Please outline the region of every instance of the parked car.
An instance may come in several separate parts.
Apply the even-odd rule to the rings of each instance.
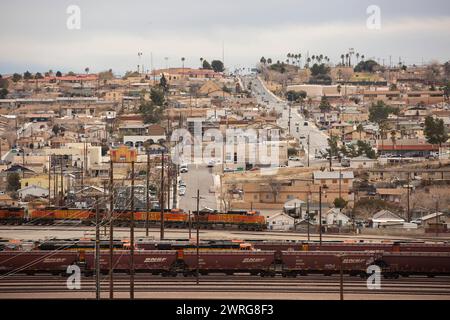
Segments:
[[[186,164],[182,164],[181,166],[180,164],[180,173],[186,173],[190,170],[188,170],[188,166]]]
[[[224,167],[224,172],[227,173],[234,172],[234,169],[226,167],[225,169]]]
[[[180,187],[178,192],[179,196],[184,196],[186,192],[186,188]]]
[[[300,161],[300,158],[295,156],[290,156],[289,159],[289,161]]]

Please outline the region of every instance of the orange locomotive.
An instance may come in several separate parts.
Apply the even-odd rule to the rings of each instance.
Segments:
[[[204,212],[200,211],[199,215],[193,214],[189,218],[189,214],[179,209],[164,210],[164,223],[167,228],[188,228],[190,223],[194,229],[198,224],[200,228],[204,229],[237,228],[241,230],[262,230],[266,229],[266,222],[265,218],[255,211],[249,212],[244,211],[224,213],[210,212]],[[15,212],[8,208],[3,214],[10,221],[27,222],[31,224],[44,225],[56,223],[63,224],[79,224],[90,225],[95,222],[95,210],[88,209],[50,208],[31,210],[29,218],[26,218],[24,212]],[[138,211],[134,213],[135,226],[145,226],[147,222],[151,225],[159,224],[161,219],[161,210],[152,209],[148,214],[144,211]],[[116,226],[128,226],[131,218],[131,211],[114,211],[114,222]],[[108,219],[109,215],[108,211],[100,210],[100,220]],[[0,211],[0,221],[2,220],[2,211]]]

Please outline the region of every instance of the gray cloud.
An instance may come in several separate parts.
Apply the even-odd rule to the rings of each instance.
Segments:
[[[400,55],[410,63],[420,63],[422,58],[426,60],[435,59],[446,60],[450,51],[450,2],[445,0],[414,1],[318,0],[314,1],[290,0],[273,1],[249,0],[208,1],[204,0],[188,1],[174,0],[158,1],[74,1],[62,1],[50,0],[28,1],[22,0],[2,4],[0,15],[0,42],[0,72],[22,71],[28,69],[35,71],[49,68],[82,71],[86,65],[95,71],[111,68],[120,72],[135,68],[138,63],[137,52],[144,51],[144,64],[150,68],[150,52],[153,52],[154,67],[164,66],[164,57],[168,55],[170,65],[179,65],[180,56],[185,56],[189,65],[197,66],[199,57],[211,58],[222,58],[222,41],[225,45],[225,63],[230,66],[253,66],[261,55],[270,56],[274,59],[283,59],[286,52],[322,53],[331,57],[336,61],[342,52],[352,47],[365,54],[387,60],[392,55],[395,62]],[[66,7],[71,4],[79,5],[82,12],[82,30],[69,32],[66,27]],[[380,6],[382,13],[382,29],[378,31],[369,30],[365,27],[367,6],[372,4]]]

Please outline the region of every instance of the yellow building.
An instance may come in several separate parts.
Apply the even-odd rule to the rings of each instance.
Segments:
[[[110,150],[110,156],[112,161],[115,162],[128,162],[137,161],[137,153],[136,149],[123,145],[122,145],[118,147]]]

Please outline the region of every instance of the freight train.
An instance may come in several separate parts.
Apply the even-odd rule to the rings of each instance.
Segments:
[[[200,211],[197,220],[197,215],[191,215],[178,209],[173,209],[164,211],[164,225],[168,228],[186,228],[190,225],[195,228],[197,225],[202,229],[219,229],[232,228],[241,230],[256,231],[266,230],[266,218],[255,211],[218,213],[219,212]],[[0,209],[0,224],[22,224],[49,225],[57,223],[60,224],[74,224],[93,225],[95,221],[95,210],[88,209],[50,208],[31,210],[27,214],[23,208],[4,208]],[[161,219],[161,211],[153,209],[147,213],[139,211],[134,213],[134,221],[136,226],[145,226],[148,220],[149,225],[155,225],[160,223]],[[120,211],[114,213],[114,225],[124,227],[129,226],[131,218],[131,211]],[[108,212],[104,210],[100,210],[100,221],[108,217]]]
[[[245,273],[256,276],[273,276],[280,274],[285,277],[294,277],[298,275],[321,274],[330,275],[342,272],[354,276],[367,276],[367,267],[374,265],[379,266],[385,278],[396,278],[400,276],[418,275],[437,276],[450,275],[450,252],[405,252],[359,251],[282,251],[278,262],[275,251],[248,251],[244,250],[200,251],[198,257],[195,251],[173,250],[137,250],[134,255],[134,272],[139,273],[146,273],[159,274],[165,276],[176,276],[180,274],[187,276],[196,275],[198,265],[200,275],[206,275],[212,273],[220,273],[228,275],[239,273]],[[95,273],[95,251],[37,251],[0,251],[0,273],[12,274],[17,273],[34,274],[38,273],[65,274],[68,266],[77,264],[85,275],[89,276]],[[130,273],[130,250],[115,250],[113,254],[114,272]],[[106,274],[109,270],[109,253],[101,251],[100,256],[100,272]]]

